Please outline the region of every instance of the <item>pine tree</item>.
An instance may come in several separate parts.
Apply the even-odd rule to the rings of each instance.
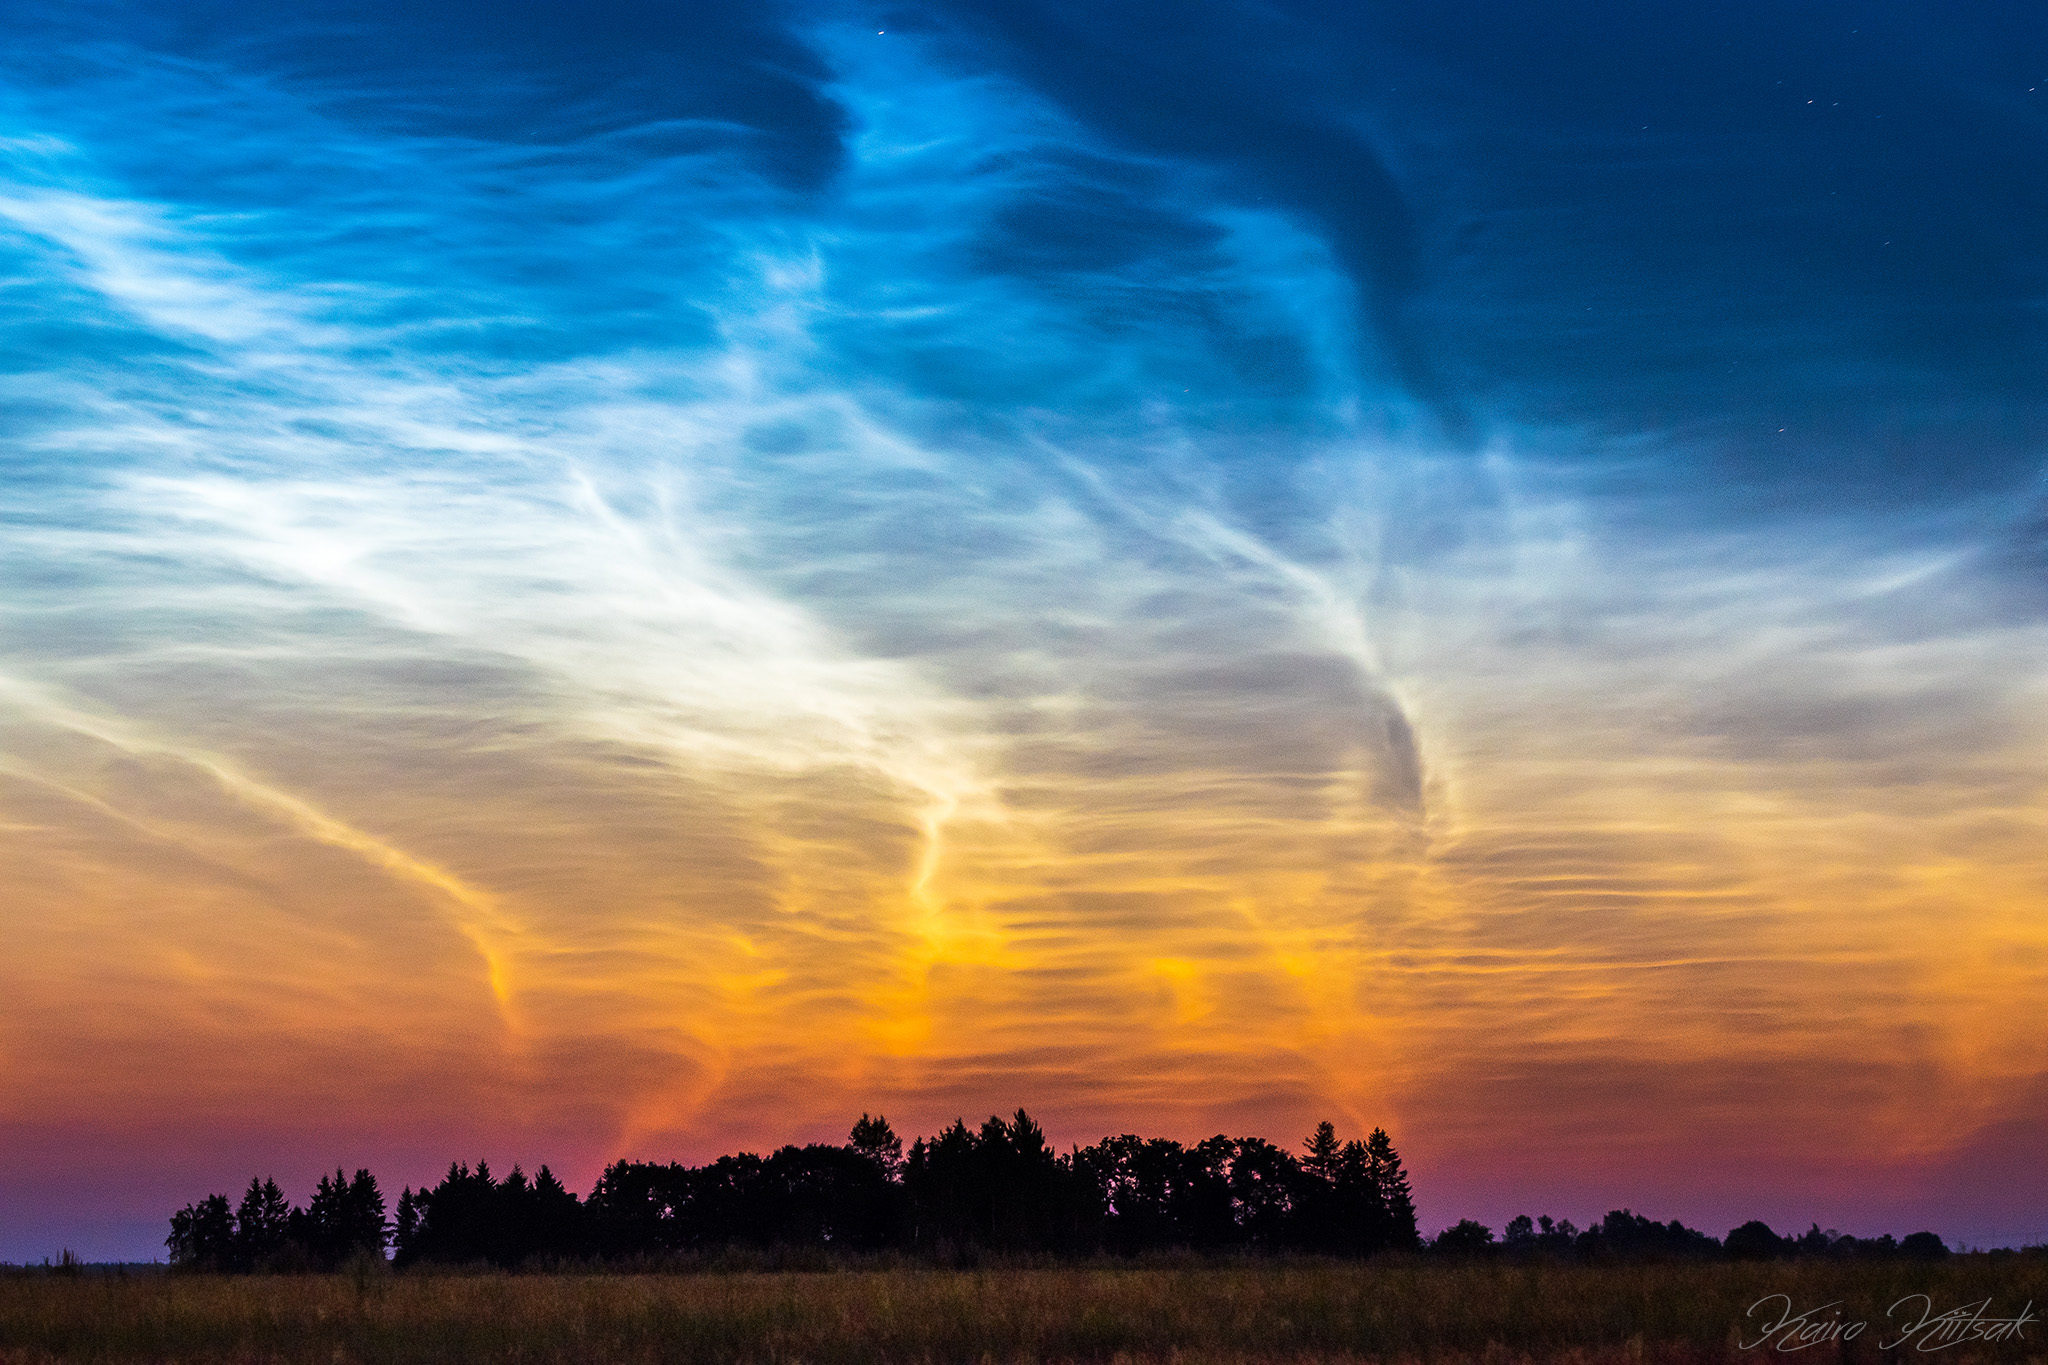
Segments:
[[[1419,1248],[1420,1240],[1410,1184],[1400,1158],[1384,1128],[1375,1128],[1367,1141],[1366,1148],[1372,1175],[1388,1220],[1390,1244],[1393,1248],[1405,1250]]]
[[[877,1163],[891,1180],[899,1178],[904,1162],[903,1145],[884,1115],[871,1116],[865,1113],[852,1127],[849,1144],[852,1150]]]
[[[1318,1124],[1313,1134],[1304,1140],[1305,1155],[1300,1164],[1305,1172],[1326,1182],[1332,1182],[1336,1177],[1341,1149],[1333,1124],[1326,1120]]]
[[[259,1181],[253,1177],[237,1208],[235,1238],[237,1268],[256,1270],[277,1269],[285,1257],[290,1243],[292,1207],[273,1177]]]
[[[347,1178],[344,1171],[337,1168],[332,1177],[322,1175],[303,1213],[302,1238],[308,1251],[317,1264],[329,1268],[339,1265],[346,1255],[345,1225],[346,1219]]]
[[[1389,1249],[1394,1240],[1386,1206],[1374,1174],[1373,1161],[1364,1142],[1354,1139],[1345,1143],[1338,1157],[1335,1184],[1341,1227],[1339,1249],[1352,1254],[1373,1254]]]
[[[397,1206],[393,1239],[394,1263],[404,1265],[415,1259],[419,1252],[419,1238],[421,1223],[421,1199],[409,1185],[404,1188]]]
[[[352,1179],[339,1167],[332,1176],[322,1176],[304,1212],[301,1225],[308,1252],[317,1263],[332,1269],[359,1252],[383,1257],[388,1231],[385,1202],[374,1178],[367,1169],[359,1169]]]
[[[1030,1165],[1038,1165],[1052,1162],[1054,1154],[1041,1126],[1021,1107],[1016,1110],[1008,1127],[1010,1145],[1020,1161]]]
[[[581,1254],[584,1248],[585,1209],[577,1196],[566,1188],[544,1163],[532,1181],[534,1253],[541,1256],[565,1258]]]
[[[387,1221],[385,1200],[371,1171],[359,1168],[349,1183],[345,1207],[345,1243],[348,1253],[365,1252],[381,1260],[384,1255],[390,1229]]]

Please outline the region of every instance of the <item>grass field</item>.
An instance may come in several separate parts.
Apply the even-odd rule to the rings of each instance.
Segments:
[[[1887,1352],[1886,1310],[1905,1295],[1926,1294],[1937,1312],[1990,1300],[1988,1313],[2005,1316],[2048,1305],[2048,1258],[1968,1255],[1937,1263],[1801,1263],[1620,1266],[1406,1263],[1305,1263],[953,1271],[916,1269],[650,1275],[354,1275],[290,1278],[13,1274],[0,1277],[0,1362],[82,1361],[383,1362],[672,1362],[1433,1361],[1768,1361],[1774,1352],[1742,1349],[1762,1320],[1744,1312],[1764,1295],[1784,1293],[1802,1310],[1839,1301],[1844,1319],[1871,1322],[1858,1339],[1789,1353],[1796,1360],[1901,1362],[1922,1357],[1916,1342]],[[2040,1324],[2028,1325],[2021,1341],[1924,1352],[1932,1360],[2042,1361],[2048,1354]]]

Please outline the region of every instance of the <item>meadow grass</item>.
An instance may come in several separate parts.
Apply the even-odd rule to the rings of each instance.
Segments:
[[[845,1362],[1107,1362],[1456,1361],[1691,1362],[1774,1359],[1772,1352],[1740,1349],[1755,1332],[1744,1312],[1765,1294],[1784,1293],[1803,1310],[1838,1301],[1846,1318],[1871,1320],[1871,1329],[1845,1349],[1834,1342],[1791,1354],[1795,1360],[1902,1362],[1922,1354],[1910,1348],[1880,1353],[1887,1308],[1907,1294],[1926,1294],[1940,1310],[1989,1299],[1996,1314],[2048,1305],[2048,1259],[1971,1255],[1940,1262],[1593,1265],[1400,1261],[954,1270],[907,1268],[813,1272],[646,1274],[362,1274],[325,1277],[17,1274],[0,1277],[0,1362],[87,1361],[320,1362]],[[1937,1361],[2041,1362],[2048,1353],[2038,1324],[2020,1342],[1928,1352]]]

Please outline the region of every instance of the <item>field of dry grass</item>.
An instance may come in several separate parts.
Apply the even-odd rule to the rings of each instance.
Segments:
[[[1845,1316],[1872,1324],[1847,1350],[1831,1340],[1791,1358],[1901,1362],[1921,1354],[1912,1347],[1880,1353],[1887,1308],[1906,1295],[1923,1294],[1940,1310],[1989,1301],[1995,1314],[2048,1306],[2048,1259],[1967,1255],[1938,1263],[1812,1263],[1603,1266],[1371,1262],[968,1270],[897,1269],[762,1273],[209,1277],[16,1274],[0,1277],[0,1362],[85,1361],[334,1362],[1055,1362],[1485,1361],[1690,1362],[1773,1359],[1773,1352],[1741,1349],[1756,1327],[1744,1312],[1761,1297],[1781,1292],[1803,1310],[1839,1301]],[[1938,1361],[2042,1362],[2048,1351],[2037,1323],[2019,1341],[1927,1352]]]

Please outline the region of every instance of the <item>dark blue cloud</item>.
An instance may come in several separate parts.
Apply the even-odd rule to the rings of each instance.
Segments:
[[[1118,272],[1152,261],[1168,271],[1199,267],[1224,235],[1214,224],[1188,214],[1171,212],[1158,201],[1169,191],[1159,170],[1097,156],[1074,153],[1042,157],[1031,169],[1039,183],[993,214],[974,245],[973,264],[985,270],[1041,281]]]
[[[191,0],[175,7],[103,3],[43,9],[42,23],[72,32],[262,70],[371,125],[405,133],[476,138],[516,144],[563,143],[629,127],[666,123],[675,145],[732,150],[774,180],[807,188],[828,179],[840,164],[845,117],[821,87],[827,76],[813,52],[784,29],[777,6],[622,0],[572,6],[531,0],[479,3],[445,0],[399,5],[362,0],[316,0],[283,8],[237,0]]]
[[[1404,313],[1419,282],[1417,224],[1402,187],[1353,118],[1358,109],[1327,94],[1329,70],[1316,27],[1236,4],[1201,8],[1153,3],[1091,8],[1043,0],[985,0],[946,7],[945,33],[956,62],[995,63],[1129,149],[1217,169],[1230,194],[1295,210],[1322,231],[1359,290],[1359,301],[1400,379],[1455,430],[1465,425],[1455,396],[1442,385],[1425,342],[1412,329]],[[914,26],[927,12],[896,12],[889,22]]]
[[[944,8],[951,61],[1009,72],[1121,147],[1212,175],[1219,194],[1286,208],[1328,238],[1398,379],[1458,433],[1530,421],[1675,439],[1709,484],[1761,481],[1799,504],[1830,496],[1877,504],[2010,488],[2034,466],[2048,426],[2042,379],[2048,358],[2048,114],[2048,19],[2024,5],[1977,7],[1962,19],[1930,5],[1737,5],[1687,13],[1620,4],[1122,5],[1107,9],[1044,0],[990,0]],[[1050,219],[1048,242],[1073,228]]]
[[[740,176],[816,194],[843,169],[856,122],[820,33],[862,22],[933,45],[940,65],[965,80],[999,75],[1078,121],[1073,144],[996,148],[968,173],[992,184],[946,248],[924,252],[918,284],[935,293],[1034,295],[1058,310],[1070,353],[1145,333],[1154,356],[1137,385],[1226,397],[1221,425],[1299,422],[1323,382],[1294,339],[1221,283],[1215,210],[1277,209],[1325,240],[1365,328],[1358,381],[1370,396],[1391,382],[1466,441],[1533,423],[1669,445],[1668,479],[1736,494],[1730,515],[1841,498],[1873,507],[2012,491],[2036,469],[2048,419],[2048,183],[2038,173],[2048,141],[2048,20],[2034,7],[1759,3],[1651,13],[1627,4],[1254,4],[1085,6],[1058,0],[962,0],[935,7],[609,3],[385,6],[334,0],[282,9],[208,0],[168,8],[102,3],[17,9],[18,31],[67,37],[22,45],[17,59],[57,86],[92,64],[85,40],[221,63],[285,84],[330,113],[414,137],[479,139],[530,159],[503,167],[504,247],[478,247],[487,216],[464,215],[468,264],[501,286],[566,284],[584,339],[508,324],[483,346],[516,363],[706,326],[638,269],[604,287],[589,250],[662,255],[630,218],[714,219]],[[847,358],[937,397],[982,405],[1091,408],[1081,365],[1050,348],[1002,364],[950,322],[943,337],[865,332]],[[195,163],[153,147],[139,173],[202,198],[274,200],[283,171],[218,163],[188,128],[177,137]],[[439,257],[402,211],[334,212],[393,273]],[[658,171],[695,160],[720,166],[691,184]],[[1205,354],[1173,356],[1175,330]]]

